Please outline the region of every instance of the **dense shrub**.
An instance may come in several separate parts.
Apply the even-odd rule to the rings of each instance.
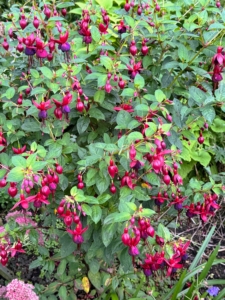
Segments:
[[[225,14],[219,2],[202,0],[195,4],[191,1],[151,2],[147,1],[129,2],[107,0],[81,3],[49,1],[45,4],[37,1],[23,6],[13,5],[10,10],[3,14],[1,60],[0,164],[1,190],[12,198],[11,212],[6,216],[7,223],[1,237],[1,264],[6,265],[10,257],[22,252],[35,253],[36,257],[29,269],[41,267],[41,276],[52,283],[48,285],[35,284],[36,292],[43,299],[76,299],[79,290],[85,290],[87,299],[132,299],[163,299],[185,266],[190,241],[176,237],[170,230],[182,223],[188,225],[191,221],[205,223],[214,216],[219,208],[218,199],[223,193],[224,176],[216,168],[225,161],[223,145],[225,99],[223,75],[225,56],[223,51]]]

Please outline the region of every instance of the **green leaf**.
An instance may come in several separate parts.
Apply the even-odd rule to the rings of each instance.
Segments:
[[[207,262],[204,267],[204,268],[198,278],[199,282],[206,278],[213,263],[213,262],[215,259],[219,249],[220,245],[217,245],[217,246],[213,252],[210,256]],[[197,284],[196,281],[194,281],[186,294],[184,299],[186,300],[190,299],[195,288]]]
[[[24,172],[22,167],[17,167],[13,168],[8,174],[7,177],[7,181],[10,182],[19,182],[23,180],[24,176]]]
[[[77,122],[77,129],[79,134],[81,134],[86,131],[86,130],[88,127],[90,123],[90,119],[87,117],[83,117],[85,116],[81,117],[80,117]]]
[[[127,137],[128,142],[129,144],[133,142],[138,140],[142,140],[143,138],[143,137],[142,133],[134,131],[135,132],[131,132]]]
[[[96,0],[97,3],[102,7],[107,10],[111,10],[109,9],[112,8],[113,4],[113,0]]]
[[[66,286],[63,285],[59,288],[58,295],[61,300],[68,300],[67,291],[67,290]]]
[[[128,111],[122,110],[117,114],[116,120],[117,124],[118,124],[120,129],[126,129],[128,125],[131,121],[132,119],[130,113],[126,112]]]
[[[207,105],[200,109],[203,116],[207,122],[211,124],[215,118],[216,117],[216,113],[214,107],[213,108],[210,104],[208,105]]]
[[[47,162],[45,161],[37,161],[33,163],[32,166],[32,171],[34,172],[41,171],[47,164]]]
[[[62,152],[62,145],[58,144],[60,143],[55,142],[55,143],[50,145],[49,148],[49,152],[47,153],[46,160],[53,158],[57,158],[61,156]]]
[[[127,24],[132,28],[135,26],[135,22],[133,18],[130,16],[125,15],[124,17]]]
[[[20,167],[25,168],[26,166],[26,159],[23,157],[19,155],[15,155],[17,156],[13,156],[12,159],[11,157],[13,165],[17,167]]]
[[[92,208],[88,205],[84,203],[80,206],[82,206],[82,210],[87,214],[85,215],[91,216],[92,214]]]
[[[95,42],[99,42],[101,38],[101,35],[98,28],[96,26],[92,26],[91,29],[91,35],[93,39]]]
[[[100,264],[98,260],[96,259],[92,259],[89,264],[90,270],[93,274],[99,273],[98,272],[100,268]]]
[[[217,116],[214,120],[212,126],[211,124],[211,128],[214,132],[218,133],[223,132],[225,132],[225,121],[224,121],[218,117]]]
[[[42,265],[43,264],[42,260],[38,259],[37,259],[33,261],[32,261],[30,265],[29,266],[29,270],[36,268]]]
[[[37,155],[35,152],[34,154],[30,154],[26,161],[26,167],[31,167],[31,169],[33,165],[36,161]]]
[[[121,96],[126,97],[132,97],[134,94],[134,89],[130,88],[125,88],[122,93]]]
[[[216,300],[223,300],[225,296],[225,288],[213,299]]]
[[[34,132],[39,132],[40,130],[40,124],[35,120],[30,119],[26,119],[24,123],[22,124],[21,129],[25,131]]]
[[[61,8],[65,8],[70,7],[75,5],[74,2],[64,2],[57,4],[56,7]]]
[[[175,288],[173,292],[171,300],[177,300],[177,296],[180,291],[182,290],[183,286],[183,282],[185,275],[186,277],[187,270],[185,270],[182,272],[182,276],[181,274],[179,281],[175,284]]]
[[[135,88],[142,89],[145,85],[145,81],[143,77],[139,74],[138,74],[135,76],[134,83]]]
[[[15,88],[11,87],[7,89],[5,93],[5,95],[7,98],[8,99],[12,99],[15,94]]]
[[[112,196],[108,194],[102,194],[98,196],[97,199],[99,204],[102,204],[108,201]]]
[[[191,271],[196,267],[200,260],[204,252],[208,245],[215,230],[215,226],[212,226],[212,227],[205,240],[202,244],[202,245],[199,250],[197,254],[191,264],[189,268],[190,272]]]
[[[189,88],[189,92],[192,99],[199,105],[203,103],[206,99],[207,98],[207,94],[198,88],[194,86],[192,86]]]
[[[209,153],[203,150],[197,150],[199,151],[191,152],[190,151],[191,158],[192,158],[196,161],[200,162],[200,164],[206,167],[208,164],[209,166],[210,160],[211,162],[211,157]]]
[[[164,93],[160,90],[156,90],[155,93],[155,95],[157,102],[161,102],[166,99],[166,97]]]
[[[123,213],[115,212],[111,214],[110,214],[105,218],[104,223],[104,224],[108,224],[120,222],[126,221],[130,219],[131,218],[131,214],[127,212],[121,212]]]
[[[181,61],[187,61],[185,62],[189,61],[189,57],[187,47],[182,44],[180,44],[178,48],[178,55]]]
[[[88,271],[88,277],[91,282],[96,289],[100,290],[101,288],[101,277],[99,272],[95,273],[91,272],[92,271]]]
[[[149,127],[145,130],[145,134],[147,137],[151,137],[155,132],[156,134],[157,129],[157,125],[151,122],[148,122]]]
[[[158,235],[165,239],[166,242],[170,241],[171,237],[171,235],[169,229],[160,223],[158,226],[158,230],[157,231]]]
[[[141,218],[142,217],[149,217],[153,215],[154,213],[155,215],[155,211],[147,208],[142,209],[139,213],[138,211],[138,214]]]
[[[113,63],[111,59],[112,58],[110,58],[107,56],[102,55],[101,57],[100,55],[100,63],[109,71],[111,71]]]
[[[96,183],[97,188],[100,194],[101,194],[106,191],[107,188],[109,187],[110,181],[109,177],[102,177],[104,178],[99,178]]]
[[[32,90],[30,96],[31,94],[31,96],[39,94],[45,94],[46,93],[46,89],[45,89],[41,87],[37,87],[33,89]]]
[[[36,79],[40,78],[39,77],[39,72],[38,71],[34,69],[30,69],[30,72],[33,78],[34,77]]]
[[[102,214],[102,210],[99,205],[93,205],[92,208],[92,213],[91,217],[95,224],[97,224],[101,219]]]
[[[98,103],[102,104],[105,98],[105,91],[103,90],[100,90],[96,91],[96,92],[94,96],[94,101]]]
[[[160,186],[160,180],[158,176],[153,172],[149,173],[146,175],[146,177],[148,182],[152,185]]]
[[[112,241],[115,234],[117,230],[117,224],[113,223],[112,224],[104,225],[102,227],[102,237],[103,245],[104,243],[105,247],[109,247],[108,246],[111,242]]]
[[[67,260],[66,259],[62,259],[60,262],[59,266],[58,264],[57,273],[58,277],[59,276],[63,275],[66,269],[67,264]]]
[[[105,120],[105,116],[102,112],[102,111],[96,108],[91,108],[88,112],[90,116],[91,117],[92,117],[98,120]]]
[[[43,67],[39,67],[39,68],[44,76],[51,80],[53,77],[53,72],[48,67],[44,66]]]
[[[71,235],[70,235],[66,233],[60,238],[61,249],[60,247],[60,250],[61,258],[64,258],[68,256],[74,252],[76,250],[77,246],[73,241]]]

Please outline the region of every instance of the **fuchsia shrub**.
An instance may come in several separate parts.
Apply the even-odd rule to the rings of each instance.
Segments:
[[[37,294],[44,299],[49,295],[63,299],[74,299],[76,293],[83,289],[89,297],[106,298],[107,289],[121,299],[138,296],[151,300],[150,283],[156,285],[152,291],[154,297],[167,291],[186,264],[190,242],[173,234],[171,228],[196,221],[204,224],[220,210],[219,196],[223,195],[224,176],[218,172],[216,163],[225,163],[225,155],[221,136],[225,129],[223,114],[225,110],[223,71],[225,63],[223,28],[218,19],[224,19],[224,11],[218,3],[213,4],[203,0],[192,6],[181,1],[159,3],[155,1],[118,1],[102,1],[79,3],[51,1],[45,4],[37,2],[15,5],[4,16],[4,35],[1,42],[2,76],[0,91],[1,100],[0,127],[0,185],[2,193],[7,193],[12,200],[12,207],[6,219],[5,234],[11,240],[1,239],[0,261],[5,266],[10,257],[33,248],[38,254],[29,269],[41,266],[41,274],[51,281],[49,287],[36,283]],[[30,246],[26,246],[24,236],[29,234]],[[143,292],[136,286],[138,281],[142,282]],[[135,280],[130,280],[129,271]]]

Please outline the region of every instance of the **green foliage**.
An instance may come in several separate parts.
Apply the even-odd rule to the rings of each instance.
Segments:
[[[220,65],[219,73],[222,77],[223,64],[215,60],[215,54],[220,56],[218,45],[225,46],[224,30],[225,10],[209,1],[163,1],[159,2],[135,1],[134,6],[126,11],[122,0],[103,0],[72,2],[51,0],[45,3],[38,1],[19,3],[2,3],[2,16],[0,60],[1,85],[0,90],[0,170],[2,207],[20,211],[29,211],[36,223],[27,224],[20,232],[16,218],[5,225],[6,232],[1,233],[1,243],[13,247],[20,239],[29,252],[35,251],[37,257],[30,265],[30,269],[41,267],[41,276],[52,282],[48,285],[36,284],[36,290],[41,299],[77,299],[75,291],[85,290],[87,297],[116,300],[131,299],[178,299],[183,296],[190,298],[201,288],[211,266],[217,263],[218,246],[205,264],[198,266],[199,261],[207,246],[215,228],[213,227],[189,268],[189,272],[178,270],[185,265],[183,259],[176,248],[189,246],[175,237],[167,225],[175,226],[174,220],[185,222],[192,218],[197,222],[205,223],[216,214],[218,198],[223,195],[225,181],[223,172],[219,168],[225,161],[224,143],[225,79],[215,80],[215,68]],[[157,260],[155,269],[149,266],[148,255]],[[183,290],[185,282],[193,278],[191,288]],[[22,13],[29,24],[21,29]],[[33,24],[34,15],[40,22],[38,31]],[[46,4],[50,10],[50,18],[46,16]],[[129,236],[129,244],[124,237],[127,229]],[[19,52],[18,43],[27,49]],[[40,245],[40,233],[44,239]],[[178,283],[170,288],[176,279]],[[216,297],[223,297],[224,291]],[[197,274],[200,282],[195,280]]]

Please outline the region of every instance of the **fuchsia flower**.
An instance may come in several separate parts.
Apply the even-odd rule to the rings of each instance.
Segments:
[[[56,101],[58,100],[53,99],[54,104],[55,102],[56,107],[57,108],[55,109],[60,108],[62,113],[67,114],[70,112],[70,108],[69,105],[72,101],[72,95],[68,90],[66,93],[65,91],[65,96],[63,97],[62,102]]]
[[[33,100],[33,102],[32,100],[33,104],[40,110],[38,117],[39,115],[39,118],[44,119],[46,119],[48,115],[47,113],[47,109],[48,110],[53,107],[51,104],[51,100],[47,100],[46,102],[41,102],[40,104]]]
[[[173,273],[172,272],[176,271],[176,269],[178,269],[183,268],[183,264],[180,264],[181,260],[181,258],[176,258],[176,254],[174,255],[169,259],[165,259],[164,257],[164,260],[168,267],[167,272],[167,276],[169,276]]]
[[[101,23],[99,25],[99,30],[101,34],[107,34],[108,33],[107,28],[108,30],[108,25],[105,25]]]
[[[35,196],[30,196],[26,198],[25,198],[24,194],[20,194],[20,200],[10,209],[13,210],[19,206],[23,209],[25,210],[28,209],[29,205],[30,201],[31,203],[33,199],[34,201]]]
[[[62,52],[66,52],[70,51],[70,45],[67,41],[69,37],[69,32],[67,31],[66,30],[65,34],[60,34],[59,38],[58,40],[54,39],[51,40],[54,41],[54,42],[59,44],[59,48]]]
[[[122,177],[121,182],[121,187],[126,186],[127,186],[131,189],[134,189],[135,185],[133,183],[131,178],[129,174],[130,173],[126,171],[124,176]]]
[[[180,257],[181,258],[181,262],[184,263],[186,261],[187,257],[188,257],[186,252],[191,242],[189,241],[184,244],[181,243],[177,245],[175,243],[174,247],[174,251],[175,251],[174,257],[178,257],[176,258]]]
[[[170,204],[170,206],[173,205],[175,206],[173,207],[177,210],[181,210],[183,207],[183,205],[182,205],[185,199],[187,199],[187,197],[177,196],[176,196],[174,201],[170,202],[169,206]]]
[[[140,73],[142,69],[142,61],[140,61],[136,63],[133,61],[132,60],[131,65],[127,65],[128,73],[129,74],[131,79],[134,79],[136,75]]]
[[[21,148],[16,148],[12,147],[13,152],[16,154],[21,154],[25,152],[26,150],[26,145],[25,145]]]
[[[128,112],[134,112],[133,106],[132,105],[123,103],[124,104],[122,104],[113,108],[115,109],[113,110],[117,111],[124,110]]]
[[[121,34],[125,33],[128,28],[129,30],[129,26],[127,26],[125,25],[123,20],[121,20],[119,25],[115,25],[114,28],[117,27],[118,29],[118,33]]]
[[[74,230],[67,229],[67,233],[68,231],[71,235],[72,233],[74,243],[79,244],[83,243],[84,242],[84,238],[83,238],[82,234],[87,231],[88,227],[82,228],[82,224],[83,223],[79,222]]]
[[[110,163],[110,165],[108,167],[108,172],[111,177],[114,178],[117,173],[118,173],[118,169],[113,160],[111,158]]]
[[[212,61],[213,64],[217,65],[220,64],[218,65],[223,65],[224,61],[225,63],[225,58],[223,54],[222,55],[223,47],[219,46],[217,49],[217,53],[213,56]]]

